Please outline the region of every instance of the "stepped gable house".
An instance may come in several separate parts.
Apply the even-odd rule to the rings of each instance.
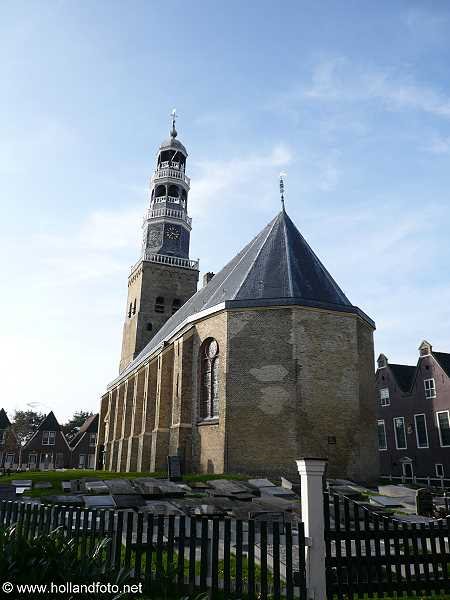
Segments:
[[[188,215],[189,179],[186,174],[187,149],[178,141],[174,123],[170,138],[159,147],[156,169],[150,185],[150,206],[145,217],[142,255],[129,275],[120,373],[101,398],[98,457],[106,469],[121,471],[154,471],[166,468],[167,455],[181,455],[186,470],[212,473],[237,472],[260,474],[295,473],[295,460],[302,456],[329,457],[329,474],[366,481],[377,476],[376,413],[373,368],[373,321],[350,302],[296,228],[284,209],[216,275],[207,274],[205,285],[197,292],[198,263],[188,258],[191,221]]]
[[[450,478],[450,354],[434,351],[430,343],[424,340],[419,348],[419,357],[416,365],[391,364],[383,353],[379,356],[376,376],[378,427],[378,437],[381,475],[411,478],[415,476],[420,477]]]
[[[22,468],[27,468],[31,470],[43,470],[61,468],[70,468],[71,464],[71,450],[64,434],[52,410],[41,422],[37,430],[24,445],[22,449],[22,457],[21,464]]]
[[[3,407],[0,411],[0,469],[17,469],[20,461],[20,444],[12,425]]]

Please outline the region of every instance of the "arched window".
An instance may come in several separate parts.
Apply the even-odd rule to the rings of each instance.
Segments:
[[[174,299],[172,303],[172,314],[175,314],[173,313],[177,312],[181,305],[181,301],[178,299]]]
[[[203,344],[201,348],[200,358],[201,362],[201,382],[200,405],[200,417],[203,419],[213,418],[219,415],[218,393],[219,389],[219,348],[216,339],[209,338]]]
[[[128,313],[128,317],[131,318],[132,314],[132,303],[130,303]]]
[[[155,312],[160,313],[164,313],[164,298],[162,297],[157,297],[155,303]]]

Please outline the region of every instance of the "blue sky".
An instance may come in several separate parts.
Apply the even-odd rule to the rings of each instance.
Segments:
[[[0,5],[0,255],[3,292],[0,297],[2,404],[9,412],[32,405],[44,411],[52,408],[62,421],[78,408],[97,410],[100,393],[117,373],[129,267],[138,259],[141,219],[148,202],[148,186],[157,146],[168,133],[170,111],[175,106],[179,112],[178,131],[189,152],[188,173],[191,177],[190,212],[194,220],[190,255],[201,260],[201,271],[216,271],[279,211],[278,173],[286,171],[286,206],[291,217],[353,303],[376,320],[375,353],[385,352],[392,362],[416,363],[418,343],[425,337],[440,351],[450,351],[449,214],[450,164],[450,5],[440,2],[364,1],[206,2],[32,1],[3,1]]]

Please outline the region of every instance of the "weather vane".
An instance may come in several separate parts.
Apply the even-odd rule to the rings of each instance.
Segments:
[[[284,179],[283,179],[286,175],[286,173],[282,172],[280,174],[280,193],[281,199],[282,207],[283,211],[285,207],[284,200]]]
[[[172,121],[172,126],[171,137],[175,138],[177,136],[177,132],[175,128],[176,119],[178,115],[177,114],[176,109],[174,108],[171,113]]]

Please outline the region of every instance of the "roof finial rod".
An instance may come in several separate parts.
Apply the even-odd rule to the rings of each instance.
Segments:
[[[174,108],[171,113],[172,120],[172,124],[171,137],[173,138],[177,137],[177,132],[175,128],[176,119],[178,115],[177,114],[176,109]]]
[[[282,172],[280,174],[279,186],[280,184],[280,193],[282,208],[283,212],[285,209],[284,190],[284,178],[286,175],[286,173]]]

